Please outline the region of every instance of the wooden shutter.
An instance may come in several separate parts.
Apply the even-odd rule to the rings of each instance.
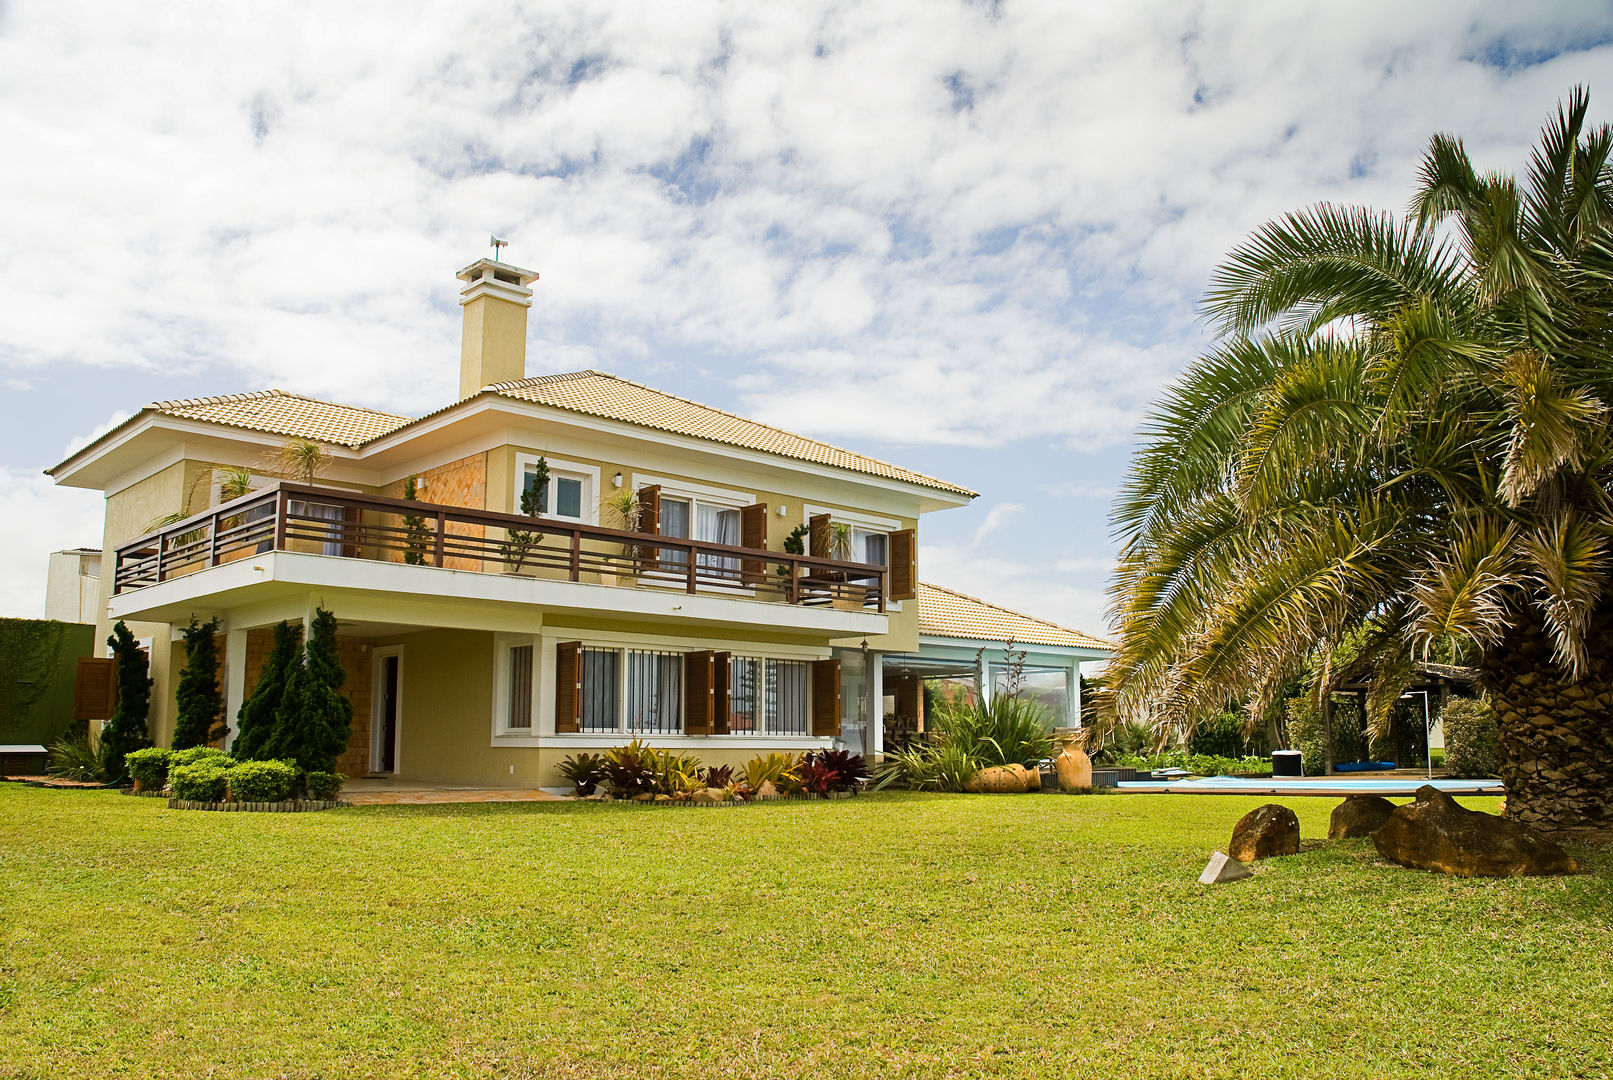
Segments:
[[[580,641],[557,644],[555,708],[555,730],[557,734],[580,732],[580,707],[583,690],[582,681],[581,646]]]
[[[907,600],[916,598],[916,530],[909,529],[890,533],[888,539],[888,560],[887,577],[890,600]]]
[[[80,657],[77,661],[74,689],[73,720],[103,720],[110,719],[116,699],[116,661],[109,658]]]
[[[828,559],[830,555],[830,526],[831,516],[827,514],[819,514],[811,517],[808,522],[809,532],[808,554],[813,558]]]
[[[708,735],[712,733],[714,696],[713,653],[709,651],[684,653],[684,733],[688,735]]]
[[[740,546],[757,550],[765,550],[767,546],[767,520],[768,504],[760,503],[743,507],[740,512]],[[748,585],[755,585],[763,580],[765,573],[765,562],[760,559],[741,559],[742,580]]]
[[[731,654],[726,652],[713,653],[713,700],[712,735],[730,735]]]
[[[361,513],[358,507],[343,507],[343,536],[342,553],[345,558],[356,558],[360,556],[359,543],[359,538],[361,531]]]
[[[839,659],[830,658],[811,662],[811,734],[815,736],[838,736],[841,732],[841,680]]]

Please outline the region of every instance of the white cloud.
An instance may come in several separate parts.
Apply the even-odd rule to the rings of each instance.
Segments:
[[[0,616],[43,618],[47,561],[50,552],[80,546],[99,547],[102,534],[104,503],[99,493],[56,487],[47,477],[0,468],[0,553]]]

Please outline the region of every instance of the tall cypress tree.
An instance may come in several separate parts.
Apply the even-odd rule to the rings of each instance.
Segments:
[[[259,756],[295,760],[304,771],[335,771],[335,763],[346,748],[351,734],[353,704],[338,692],[346,677],[338,659],[335,634],[338,624],[332,612],[318,608],[301,661],[291,669],[276,716],[273,733]]]
[[[128,753],[151,745],[147,727],[152,681],[149,675],[148,658],[124,622],[120,620],[107,640],[116,662],[118,697],[112,716],[102,729],[99,742],[102,768],[109,782],[121,781],[126,773],[124,758]]]
[[[224,699],[218,684],[219,664],[216,636],[221,624],[216,617],[203,624],[193,618],[182,632],[186,647],[187,663],[177,685],[177,714],[171,748],[178,750],[201,746],[228,733],[222,722]]]
[[[251,694],[243,703],[238,713],[238,734],[233,749],[235,757],[240,760],[262,759],[266,756],[262,751],[271,738],[289,674],[294,666],[300,664],[301,629],[283,621],[273,628],[274,642],[272,652]]]

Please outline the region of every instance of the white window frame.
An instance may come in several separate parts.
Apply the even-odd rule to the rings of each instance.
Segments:
[[[493,706],[491,719],[493,746],[539,746],[542,676],[545,642],[538,634],[495,634]],[[510,682],[512,649],[529,645],[533,649],[530,692],[532,696],[531,726],[527,728],[512,728],[507,725],[511,705]],[[552,730],[553,707],[551,702],[548,713]]]
[[[542,516],[547,519],[598,526],[599,522],[600,488],[601,470],[599,466],[553,458],[547,455],[517,452],[510,513],[521,514],[520,504],[527,468],[536,464],[541,457],[545,460],[550,471],[549,488],[546,498],[547,507]],[[561,475],[584,481],[581,503],[582,516],[578,518],[563,517],[553,512],[557,503],[555,481]]]
[[[812,517],[824,514],[830,515],[831,520],[851,524],[854,536],[858,533],[876,533],[884,535],[886,546],[886,568],[888,592],[888,576],[891,570],[890,561],[890,534],[903,530],[903,524],[900,520],[864,513],[814,505],[803,504],[802,525],[809,525]],[[902,612],[902,600],[886,599],[886,610],[892,612]]]
[[[533,735],[495,737],[494,746],[543,745],[574,747],[596,747],[618,745],[635,736],[626,731],[628,649],[681,652],[714,651],[761,660],[758,711],[766,713],[766,660],[816,661],[832,657],[830,649],[728,640],[697,641],[666,636],[592,631],[584,633],[568,628],[544,628],[534,667],[539,685]],[[618,667],[618,723],[615,731],[556,734],[555,729],[556,649],[561,642],[580,641],[584,648],[615,649],[622,655]],[[835,746],[835,737],[811,735],[811,704],[809,687],[806,734],[775,734],[766,732],[766,717],[761,715],[762,732],[724,735],[644,734],[637,736],[658,747],[757,749],[826,749]],[[507,682],[507,656],[501,651],[502,664],[495,664],[495,728],[508,704],[501,701],[498,687]],[[526,635],[498,635],[501,650],[510,642],[526,643]]]
[[[756,501],[752,493],[710,486],[693,482],[635,473],[632,478],[635,491],[651,486],[659,486],[662,500],[671,499],[688,502],[691,534],[698,519],[698,510],[701,504],[727,510],[742,510]],[[683,588],[686,582],[685,574],[680,570],[666,570],[642,573],[639,581],[651,586]],[[704,583],[699,587],[704,591],[749,596],[754,596],[755,588],[744,584],[724,585]],[[673,539],[695,539],[678,537]]]

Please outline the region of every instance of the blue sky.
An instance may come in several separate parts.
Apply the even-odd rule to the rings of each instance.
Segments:
[[[455,390],[459,319],[453,270],[484,254],[490,231],[510,238],[507,259],[540,271],[530,330],[529,374],[597,367],[927,471],[984,493],[972,508],[933,515],[920,536],[925,578],[1101,634],[1113,550],[1106,514],[1147,402],[1208,342],[1195,308],[1218,257],[1268,217],[1320,200],[1403,206],[1418,154],[1434,130],[1458,131],[1483,165],[1517,170],[1542,119],[1574,82],[1589,83],[1598,120],[1613,115],[1613,5],[1036,3],[722,4],[479,4],[258,6],[164,3],[160,19],[131,5],[23,0],[0,5],[0,129],[8,133],[0,196],[0,615],[39,612],[46,551],[99,540],[98,496],[52,488],[39,471],[148,400],[274,387],[408,413],[435,408]]]

